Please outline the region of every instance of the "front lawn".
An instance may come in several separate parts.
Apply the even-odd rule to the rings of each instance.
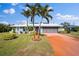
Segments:
[[[11,33],[5,32],[7,33],[0,33],[0,40],[11,40],[17,38],[17,35],[15,33]]]
[[[68,34],[72,35],[74,37],[79,38],[79,32],[72,32]]]
[[[31,56],[36,55],[34,56],[39,55],[43,56],[46,55],[52,55],[53,53],[52,49],[45,36],[41,36],[41,40],[39,41],[33,41],[32,38],[33,35],[27,34],[19,34],[16,36],[19,36],[15,39],[9,40],[1,40],[0,38],[0,56],[5,56],[9,55],[7,56],[14,55],[24,55],[29,56],[27,55]],[[1,35],[0,34],[0,36],[1,36]]]

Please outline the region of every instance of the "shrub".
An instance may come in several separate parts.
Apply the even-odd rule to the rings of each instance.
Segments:
[[[79,31],[79,26],[75,26],[77,27],[74,27],[70,30],[75,32]]]
[[[33,31],[33,27],[29,26],[28,29],[29,31]]]
[[[66,31],[59,31],[58,33],[66,34],[68,32]]]
[[[35,35],[36,32],[34,31],[29,31],[30,36],[31,35]]]
[[[17,38],[16,34],[14,33],[0,33],[0,39],[3,40],[11,40]]]
[[[70,29],[68,29],[64,30],[68,33],[70,33]]]
[[[11,31],[12,27],[11,29],[10,25],[2,24],[0,24],[0,30],[1,28],[0,33],[4,32],[8,32]]]

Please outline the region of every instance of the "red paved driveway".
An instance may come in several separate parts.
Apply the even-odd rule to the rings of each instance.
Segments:
[[[53,50],[54,50],[55,53],[53,54],[56,56],[79,56],[79,41],[77,40],[75,39],[77,38],[75,38],[61,34],[57,34],[56,33],[52,34],[46,34],[49,42],[50,42],[51,45]]]

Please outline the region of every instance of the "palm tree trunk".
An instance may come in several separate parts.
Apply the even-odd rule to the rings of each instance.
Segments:
[[[36,35],[35,31],[34,22],[34,17],[31,18],[31,19],[33,23],[33,32],[34,30],[33,40],[35,40],[35,33]]]
[[[33,31],[34,29],[34,17],[31,17],[31,20],[33,24]]]
[[[39,35],[40,33],[40,32],[42,20],[41,21],[39,25]]]
[[[35,30],[34,23],[34,16],[33,19],[33,30]]]
[[[27,21],[27,32],[29,32],[28,25],[28,18]]]
[[[39,25],[39,34],[38,32],[39,36],[39,40],[40,38],[40,33],[41,25],[43,18],[42,16],[42,19]]]

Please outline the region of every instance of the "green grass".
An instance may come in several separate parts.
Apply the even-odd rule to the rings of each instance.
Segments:
[[[68,34],[72,35],[74,37],[79,38],[79,32],[72,32]]]
[[[33,35],[29,34],[21,34],[16,36],[18,36],[18,38],[11,40],[0,40],[0,56],[5,56],[18,55],[28,55],[26,56],[31,55],[29,56],[34,55],[49,55],[53,54],[52,48],[51,47],[45,36],[41,36],[41,40],[39,41],[33,41],[32,38]],[[1,36],[1,35],[0,34],[0,36]]]
[[[17,38],[17,35],[14,33],[10,33],[6,32],[8,33],[0,33],[0,40],[11,40]]]

